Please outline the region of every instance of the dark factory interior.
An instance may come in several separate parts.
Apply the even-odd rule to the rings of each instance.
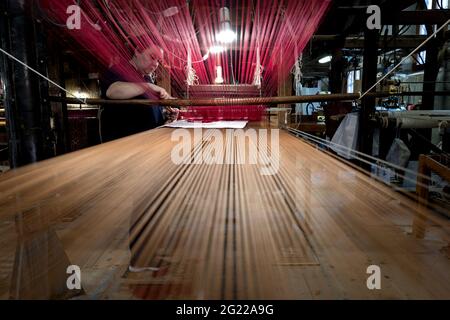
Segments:
[[[450,1],[446,0],[15,0],[0,1],[0,300],[317,300],[450,300]]]

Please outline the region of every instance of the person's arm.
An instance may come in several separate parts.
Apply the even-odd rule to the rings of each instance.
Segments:
[[[152,84],[146,83],[134,83],[117,81],[112,84],[107,90],[106,95],[109,99],[131,99],[136,97],[142,95],[148,91],[150,91],[159,96],[160,99],[173,99],[167,92],[166,90],[158,86]]]

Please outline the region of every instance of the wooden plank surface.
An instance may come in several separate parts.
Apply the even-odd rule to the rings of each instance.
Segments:
[[[36,297],[36,287],[49,288],[43,298],[70,297],[70,292],[61,292],[61,284],[66,282],[64,269],[68,263],[81,267],[83,292],[78,292],[78,298],[179,299],[379,299],[450,298],[450,261],[443,248],[448,248],[449,223],[407,198],[283,131],[279,132],[279,169],[275,175],[261,175],[262,164],[252,164],[248,156],[251,148],[263,149],[262,145],[247,139],[244,143],[221,132],[224,141],[223,154],[243,164],[175,164],[170,156],[178,141],[171,141],[172,129],[156,129],[10,172],[0,177],[0,257],[0,298],[17,297]],[[416,214],[426,214],[431,217],[424,239],[417,239],[409,231]],[[368,266],[373,264],[381,267],[382,290],[369,290],[366,285]],[[212,132],[203,131],[203,138],[191,144],[191,156],[212,149]],[[143,267],[158,267],[159,271],[136,273],[127,271],[130,264]],[[34,267],[45,261],[58,261],[52,268],[33,273]],[[18,262],[19,250],[29,253],[25,265]],[[269,152],[263,158],[267,160],[276,148],[269,143]],[[47,251],[41,249],[44,238]],[[212,153],[204,159],[211,161]]]

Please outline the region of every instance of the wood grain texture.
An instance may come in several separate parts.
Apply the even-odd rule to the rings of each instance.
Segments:
[[[450,299],[450,263],[447,251],[450,227],[448,222],[407,198],[283,131],[279,132],[280,166],[276,175],[261,176],[261,164],[251,164],[247,156],[253,142],[223,138],[228,147],[223,153],[237,160],[247,155],[244,164],[173,164],[170,154],[177,142],[171,140],[172,129],[156,129],[16,170],[0,176],[0,298],[58,298],[119,299],[361,299]],[[65,269],[68,264],[81,266],[83,291],[72,293],[64,289],[66,278]],[[382,290],[368,290],[366,269],[371,264],[380,265],[382,273]],[[418,213],[429,216],[423,239],[417,239],[411,233],[413,219]],[[204,132],[203,139],[191,144],[192,156],[211,149],[211,132]],[[127,271],[130,265],[159,267],[159,271],[136,273]]]

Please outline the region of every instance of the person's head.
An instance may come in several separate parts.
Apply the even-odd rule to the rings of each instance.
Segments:
[[[143,49],[144,50],[136,49],[132,61],[138,71],[144,74],[149,74],[155,71],[158,67],[163,58],[163,50],[157,46],[154,46]]]

